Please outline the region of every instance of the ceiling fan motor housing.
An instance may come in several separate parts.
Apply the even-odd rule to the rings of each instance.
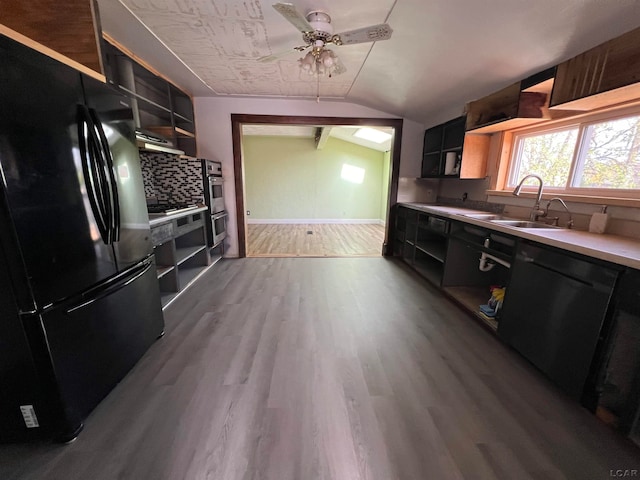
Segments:
[[[313,44],[317,45],[316,41],[322,41],[323,43],[327,43],[331,40],[333,32],[333,28],[331,24],[331,17],[326,12],[318,11],[311,11],[306,16],[307,21],[314,30],[311,32],[305,32],[303,35],[303,40],[309,44]]]

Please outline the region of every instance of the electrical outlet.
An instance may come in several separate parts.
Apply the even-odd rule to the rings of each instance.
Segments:
[[[246,216],[250,216],[250,210],[247,210],[246,214],[248,215]]]

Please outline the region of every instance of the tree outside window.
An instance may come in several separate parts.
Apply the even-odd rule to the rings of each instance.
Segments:
[[[640,190],[640,114],[601,122],[586,123],[576,126],[517,136],[509,176],[509,185],[514,187],[526,174],[536,174],[542,177],[546,186],[567,190],[589,189],[594,190],[614,189],[625,190]]]

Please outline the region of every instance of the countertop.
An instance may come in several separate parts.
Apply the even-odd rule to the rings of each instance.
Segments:
[[[197,207],[189,210],[178,212],[180,213],[158,216],[150,217],[149,224],[151,227],[172,221],[172,220],[203,211],[208,209],[205,205],[201,207]]]
[[[640,240],[632,238],[606,234],[599,234],[576,230],[551,228],[547,229],[511,227],[465,216],[465,214],[480,213],[492,213],[478,210],[418,203],[399,203],[402,205],[417,210],[487,228],[497,231],[588,256],[624,266],[640,269]]]

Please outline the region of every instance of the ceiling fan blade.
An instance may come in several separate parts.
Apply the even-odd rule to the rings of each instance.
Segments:
[[[384,40],[390,39],[393,31],[388,24],[379,24],[339,33],[333,36],[339,38],[339,42],[334,41],[332,43],[346,45]]]
[[[268,63],[279,59],[285,56],[295,52],[301,52],[310,47],[308,44],[303,46],[293,47],[286,50],[282,51],[269,55],[257,58],[256,61],[263,63]]]
[[[288,21],[300,31],[304,33],[313,31],[313,27],[309,23],[305,17],[305,16],[298,12],[294,5],[289,3],[277,3],[273,4],[273,8],[279,13]]]

